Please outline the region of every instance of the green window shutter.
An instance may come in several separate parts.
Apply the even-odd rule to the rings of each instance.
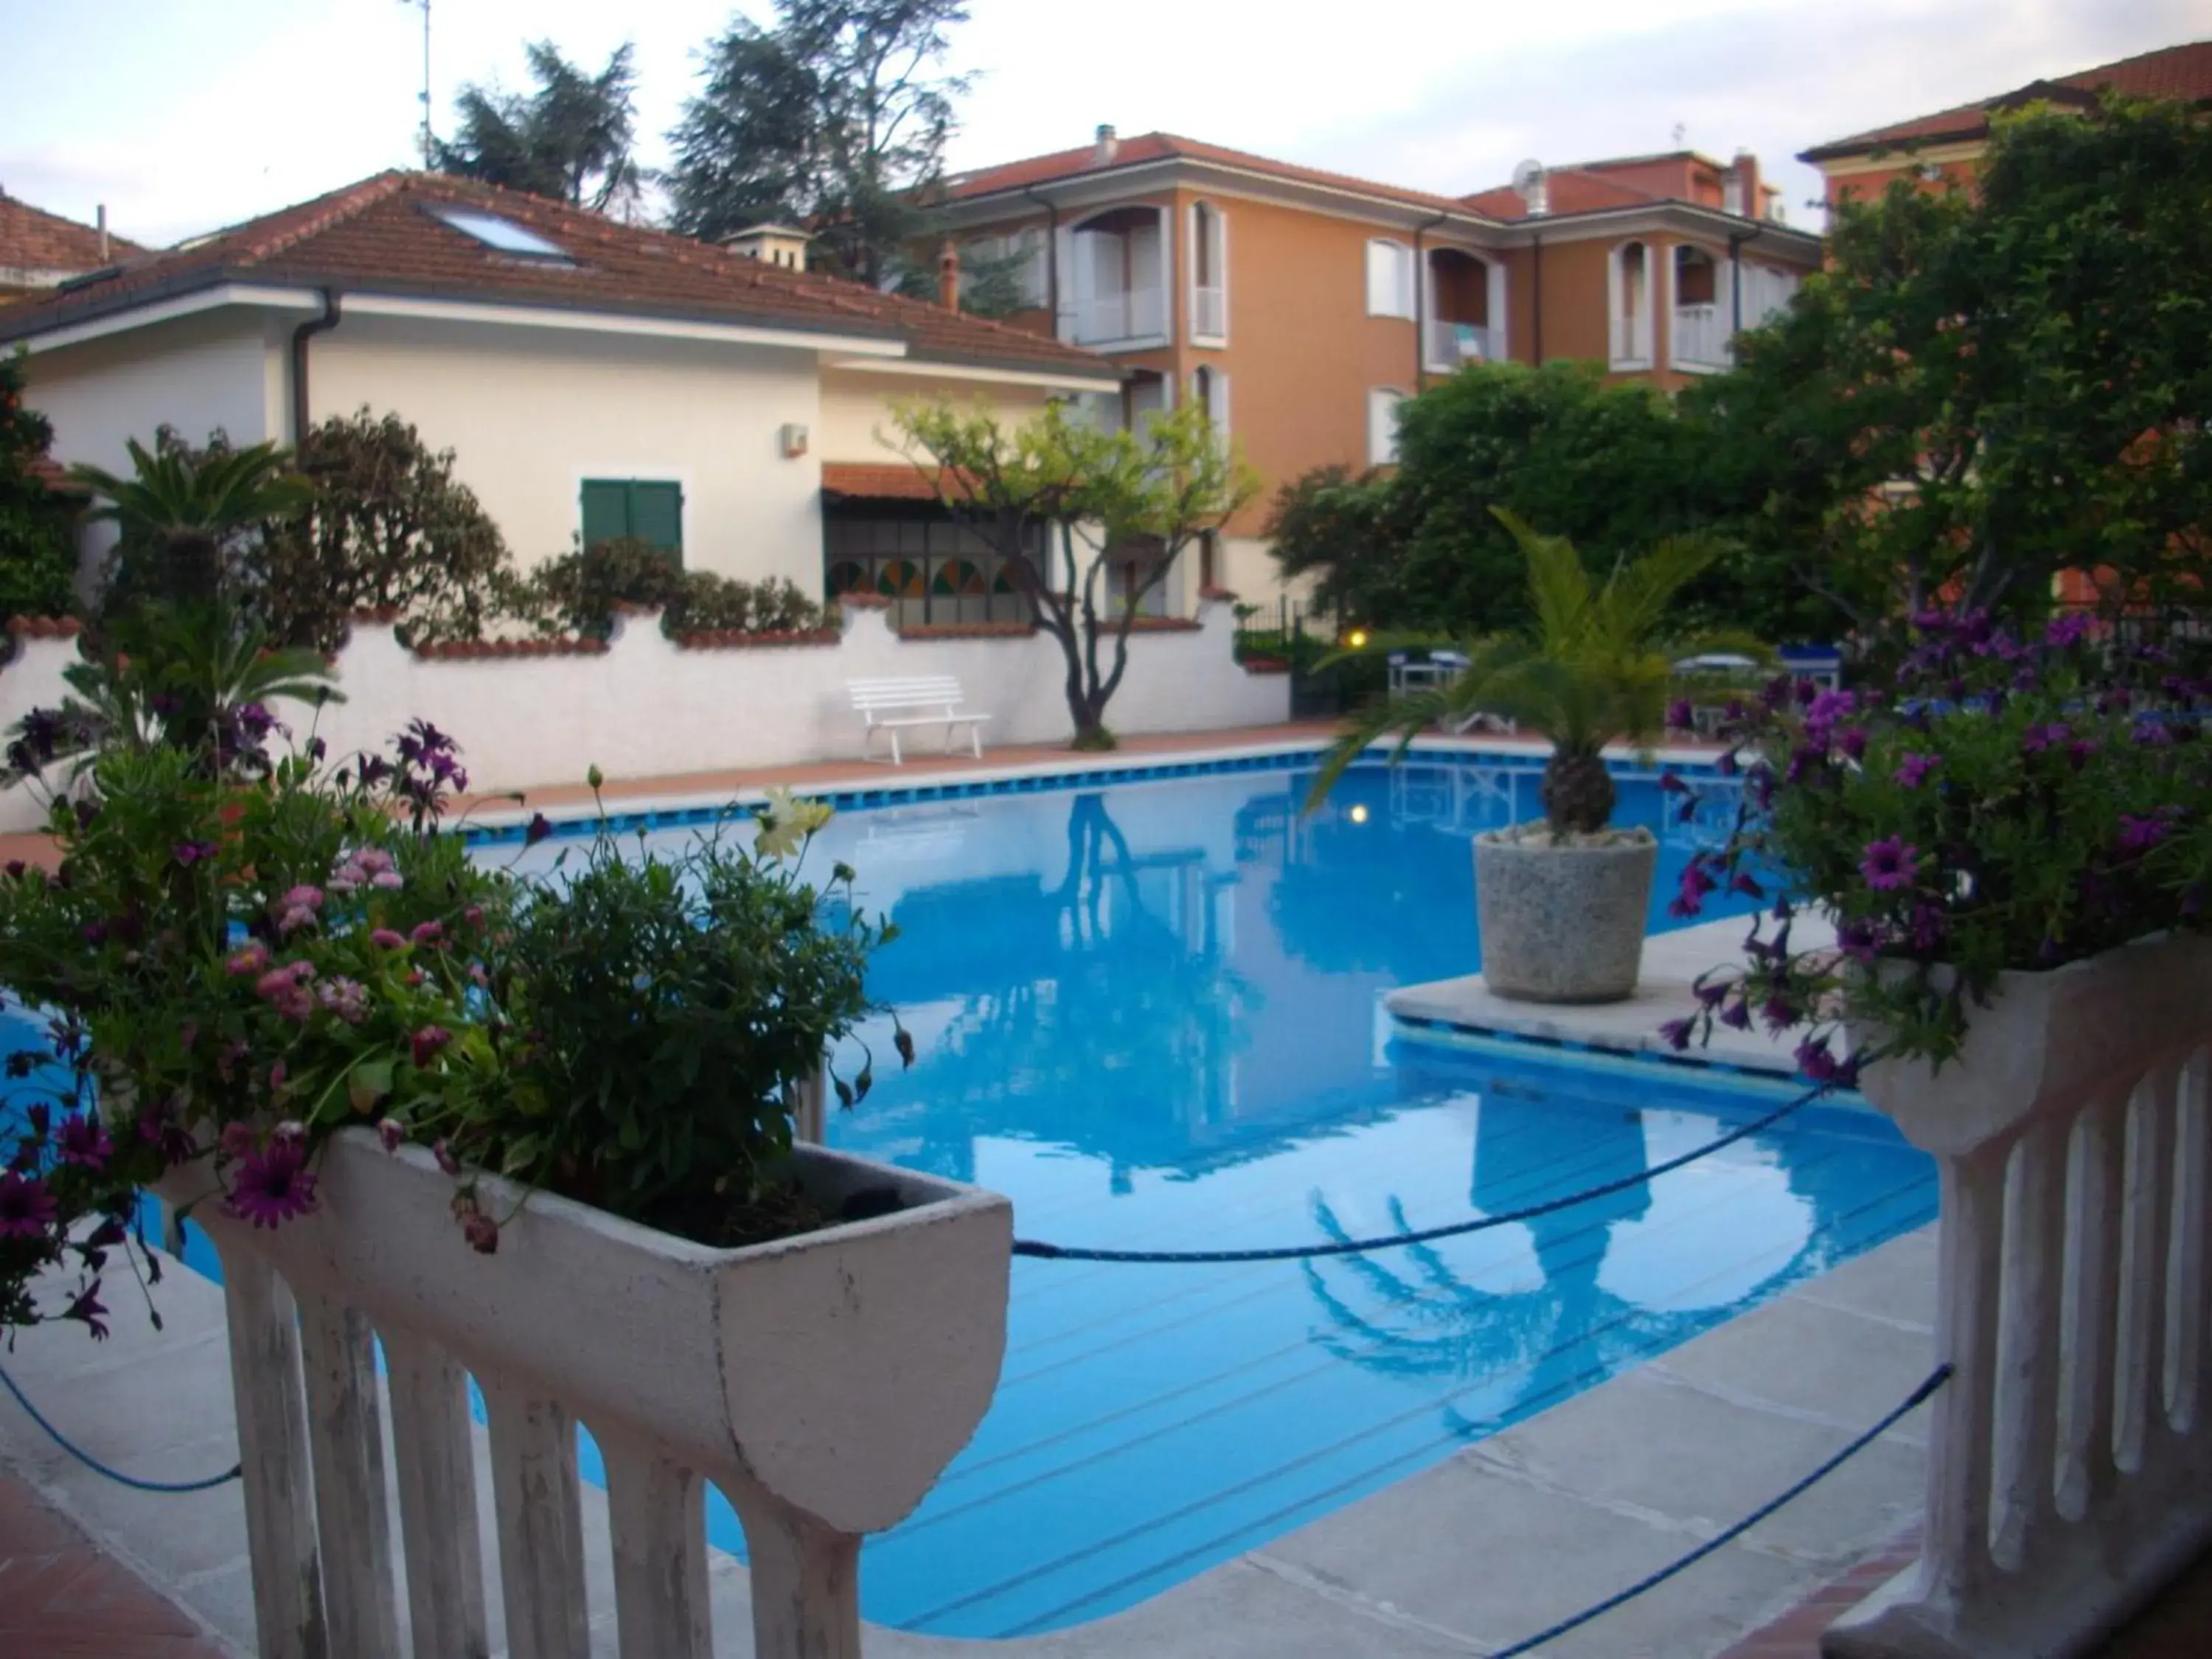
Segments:
[[[645,544],[671,554],[676,562],[681,564],[683,500],[681,486],[676,483],[633,482],[629,488],[629,532]]]
[[[623,481],[586,480],[581,488],[581,539],[586,547],[630,534],[630,484]]]

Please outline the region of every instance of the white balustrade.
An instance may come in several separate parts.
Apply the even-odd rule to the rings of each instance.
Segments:
[[[586,1582],[613,1583],[613,1622],[621,1659],[713,1659],[705,1489],[720,1486],[747,1534],[756,1659],[857,1659],[859,1544],[911,1511],[988,1407],[1002,1357],[1012,1209],[1004,1198],[804,1145],[794,1154],[800,1182],[830,1212],[854,1191],[893,1188],[900,1210],[751,1249],[712,1250],[486,1177],[482,1201],[505,1223],[495,1256],[471,1251],[449,1212],[453,1185],[420,1148],[388,1155],[366,1131],[346,1131],[325,1149],[316,1212],[272,1231],[254,1230],[204,1202],[193,1210],[222,1258],[258,1638],[264,1659],[396,1659],[404,1653],[395,1599],[404,1583],[414,1659],[483,1659],[489,1651],[469,1377],[483,1390],[507,1650],[519,1659],[587,1659],[592,1640]],[[612,1572],[589,1571],[578,1457],[579,1424],[592,1434],[605,1462]],[[375,1344],[385,1355],[398,1515],[388,1507]],[[795,1091],[794,1105],[819,1121],[819,1087]],[[204,1178],[177,1178],[165,1197],[198,1198]]]
[[[1196,338],[1218,340],[1227,337],[1226,295],[1224,287],[1200,285],[1194,289],[1192,331]]]
[[[1674,365],[1679,368],[1725,368],[1729,361],[1731,336],[1727,319],[1717,304],[1703,303],[1675,307],[1673,314],[1669,350]]]
[[[1647,311],[1631,316],[1615,316],[1611,319],[1609,350],[1611,362],[1617,367],[1649,367],[1652,356],[1651,319]]]
[[[1428,339],[1427,366],[1432,372],[1449,373],[1467,362],[1498,360],[1492,331],[1484,325],[1447,319],[1431,319],[1427,325]]]
[[[1938,1354],[1954,1370],[1932,1402],[1924,1540],[1917,1566],[1827,1633],[1822,1650],[1832,1659],[1989,1659],[2026,1655],[2054,1659],[2085,1653],[2212,1544],[2212,1423],[2204,1409],[2207,1296],[2212,1296],[2212,939],[2182,938],[2132,946],[2048,974],[2008,975],[1999,1000],[1975,1012],[1964,1054],[1939,1073],[1894,1061],[1869,1066],[1863,1088],[1941,1168]]]
[[[1092,297],[1078,309],[1077,344],[1109,344],[1121,341],[1163,337],[1166,334],[1164,292],[1157,287],[1116,291]]]

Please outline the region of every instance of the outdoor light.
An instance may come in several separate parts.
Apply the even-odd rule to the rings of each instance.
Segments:
[[[1364,805],[1354,805],[1349,810],[1349,817],[1353,823],[1364,823],[1368,821],[1369,809]]]
[[[1369,636],[1365,629],[1354,629],[1347,635],[1347,642],[1351,648],[1357,650],[1364,648],[1368,642]]]
[[[805,424],[793,422],[785,424],[780,428],[779,438],[781,453],[786,459],[798,459],[805,456],[809,451],[809,429]]]

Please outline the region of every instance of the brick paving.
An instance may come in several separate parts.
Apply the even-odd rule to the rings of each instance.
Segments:
[[[190,1617],[95,1544],[27,1486],[0,1474],[0,1654],[13,1659],[234,1659],[230,1650],[204,1633]]]
[[[1862,1599],[1911,1565],[1918,1552],[1919,1533],[1917,1525],[1720,1657],[1723,1659],[1819,1659],[1820,1632]],[[2201,1659],[2212,1651],[2212,1558],[2207,1558],[2096,1654],[2095,1659]]]

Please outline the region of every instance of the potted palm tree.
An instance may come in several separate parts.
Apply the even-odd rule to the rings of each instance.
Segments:
[[[1492,509],[1517,540],[1528,567],[1534,619],[1524,628],[1472,641],[1462,648],[1468,665],[1447,684],[1373,705],[1355,718],[1326,757],[1308,801],[1314,805],[1377,739],[1395,734],[1401,757],[1416,737],[1440,725],[1460,728],[1479,714],[1506,717],[1548,739],[1553,747],[1541,781],[1544,819],[1478,835],[1474,848],[1485,984],[1496,994],[1531,1002],[1590,1003],[1624,1000],[1635,991],[1657,845],[1648,830],[1612,827],[1617,793],[1604,753],[1614,743],[1645,747],[1664,728],[1675,662],[1693,654],[1725,653],[1764,659],[1765,647],[1742,635],[1719,631],[1680,639],[1667,633],[1669,613],[1682,590],[1713,562],[1721,545],[1702,536],[1666,538],[1594,584],[1575,548],[1564,538],[1539,533],[1504,508]]]

